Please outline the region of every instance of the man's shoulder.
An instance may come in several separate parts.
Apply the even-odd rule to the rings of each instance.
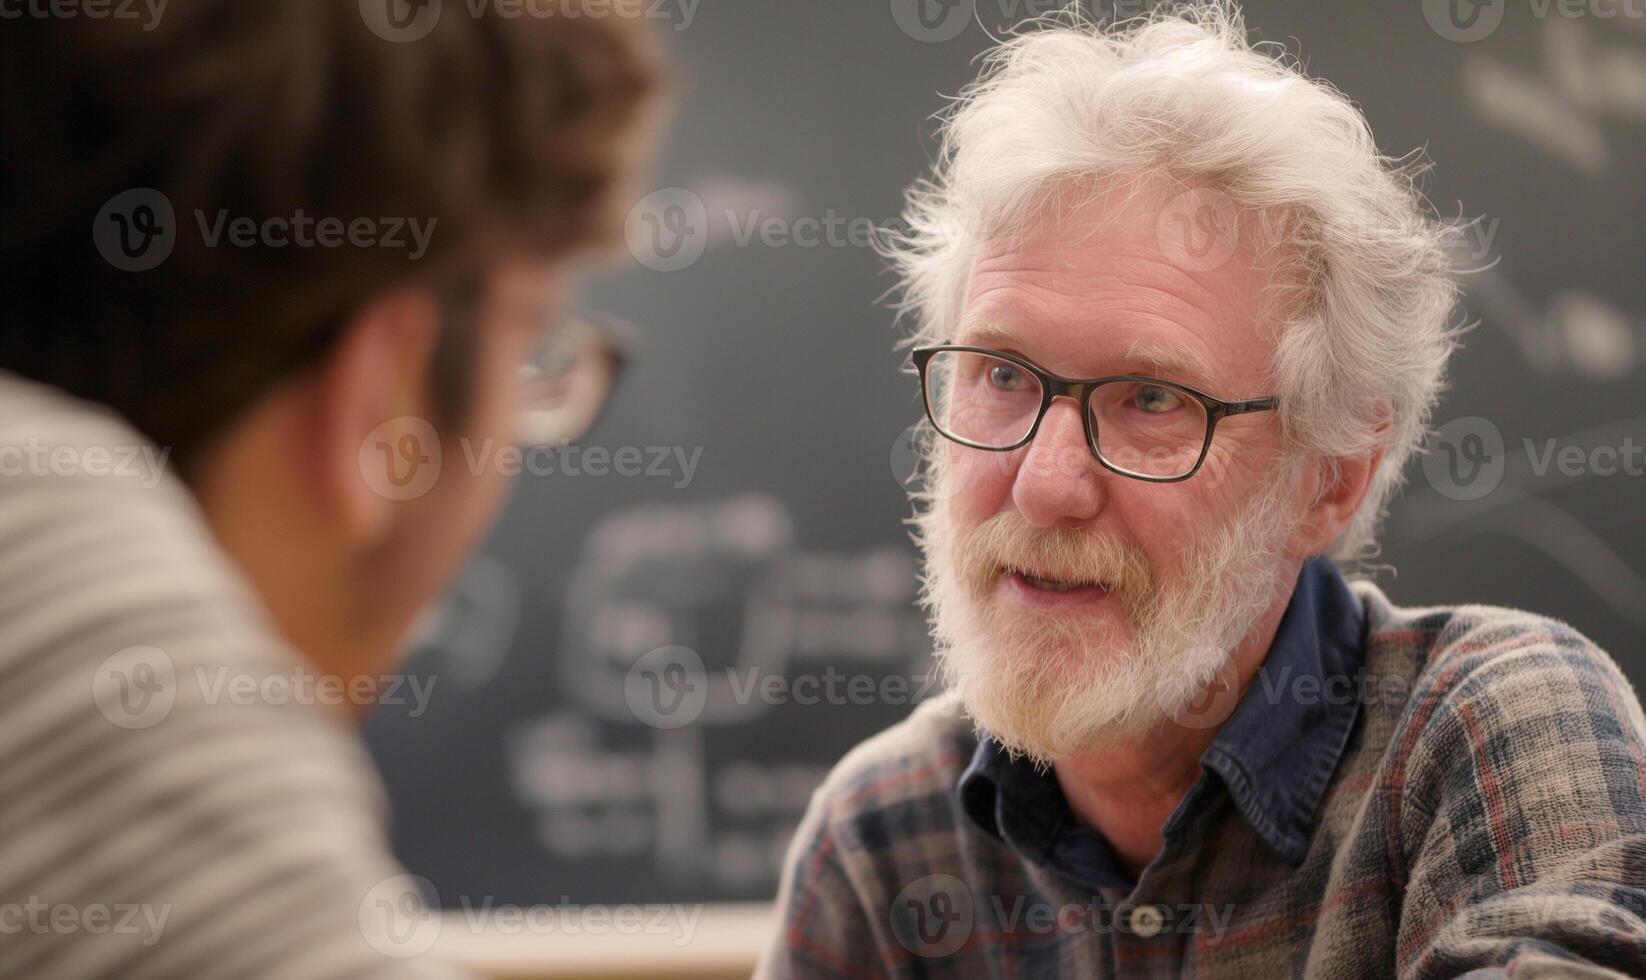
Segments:
[[[1633,689],[1610,655],[1573,626],[1552,617],[1514,608],[1477,604],[1402,608],[1393,605],[1377,590],[1362,585],[1358,590],[1369,606],[1368,657],[1374,670],[1394,657],[1407,661],[1413,680],[1411,700],[1514,697],[1521,688],[1539,688],[1547,696],[1562,696],[1592,685],[1615,686],[1625,701],[1638,705]]]
[[[952,691],[921,703],[908,717],[856,746],[836,764],[814,797],[814,807],[827,823],[837,828],[868,822],[893,810],[912,808],[946,812],[951,809],[955,787],[978,742],[973,727]]]
[[[1378,593],[1366,593],[1371,620],[1367,646],[1370,666],[1401,664],[1409,678],[1403,699],[1389,708],[1398,717],[1393,734],[1395,761],[1407,769],[1406,787],[1423,795],[1444,794],[1476,781],[1487,767],[1497,782],[1514,781],[1530,789],[1539,781],[1593,776],[1569,771],[1586,759],[1617,761],[1635,755],[1646,742],[1646,721],[1636,692],[1610,655],[1581,632],[1556,618],[1516,609],[1475,604],[1407,609],[1392,606]]]

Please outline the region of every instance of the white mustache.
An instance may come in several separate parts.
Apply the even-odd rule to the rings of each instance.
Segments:
[[[986,593],[1000,576],[1014,570],[1063,582],[1087,582],[1101,585],[1133,609],[1143,608],[1158,590],[1158,580],[1151,563],[1142,550],[1113,538],[1067,527],[1037,528],[1015,512],[1005,512],[957,533],[953,552],[958,576],[975,595]]]

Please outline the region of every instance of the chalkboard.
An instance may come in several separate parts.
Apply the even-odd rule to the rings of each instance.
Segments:
[[[428,622],[406,669],[436,683],[421,709],[384,707],[366,733],[394,801],[396,850],[446,904],[746,900],[772,895],[786,842],[814,786],[841,755],[933,693],[905,491],[913,461],[907,434],[921,411],[882,296],[891,283],[869,245],[872,229],[896,220],[904,187],[930,165],[932,113],[970,78],[991,34],[1053,6],[1024,0],[690,3],[668,0],[649,6],[673,53],[681,95],[664,156],[627,229],[635,262],[588,285],[583,302],[639,325],[632,364],[609,414],[581,450],[533,454],[499,530]],[[1255,33],[1291,49],[1362,105],[1386,153],[1424,147],[1437,166],[1426,188],[1439,213],[1474,222],[1458,251],[1473,329],[1457,359],[1433,451],[1415,463],[1385,533],[1383,586],[1402,603],[1492,602],[1565,618],[1608,648],[1639,686],[1646,683],[1646,385],[1646,25],[1625,0],[1323,4],[1309,0],[1265,0],[1246,7]]]

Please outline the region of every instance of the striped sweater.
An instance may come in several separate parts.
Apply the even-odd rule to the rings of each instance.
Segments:
[[[350,722],[337,707],[294,698],[229,700],[213,684],[225,676],[277,682],[308,669],[275,634],[264,612],[212,540],[187,490],[165,470],[165,455],[104,411],[0,372],[0,977],[38,980],[264,978],[453,977],[428,955],[381,911],[393,905],[413,928],[426,916],[386,847],[383,792]]]
[[[848,755],[818,790],[792,844],[781,889],[778,932],[758,977],[1127,977],[1516,978],[1646,976],[1646,720],[1627,680],[1605,654],[1566,625],[1526,613],[1486,607],[1399,609],[1370,583],[1354,584],[1366,614],[1361,677],[1346,686],[1361,703],[1341,756],[1332,769],[1299,861],[1277,854],[1232,803],[1227,787],[1209,767],[1169,823],[1165,846],[1131,887],[1085,885],[1015,850],[968,818],[956,791],[979,740],[951,698],[936,699]],[[1254,684],[1244,698],[1273,696]]]

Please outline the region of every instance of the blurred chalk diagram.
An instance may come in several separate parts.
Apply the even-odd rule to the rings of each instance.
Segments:
[[[832,669],[855,675],[928,677],[930,657],[925,620],[914,602],[918,582],[912,550],[886,547],[850,554],[799,550],[786,505],[761,493],[694,504],[641,506],[606,517],[591,528],[572,576],[557,656],[570,705],[523,721],[506,746],[515,792],[535,816],[539,845],[556,858],[650,857],[659,871],[676,882],[705,882],[722,887],[761,887],[776,882],[785,848],[810,795],[831,764],[829,759],[775,761],[711,755],[706,731],[746,728],[787,706],[786,688],[775,680]],[[632,701],[635,664],[652,651],[683,648],[694,661],[691,684],[705,686],[688,720],[665,725]],[[648,745],[612,736],[649,728]],[[842,711],[850,705],[817,704],[792,710]]]
[[[1646,28],[1638,18],[1597,19],[1598,29],[1574,19],[1551,17],[1538,22],[1538,65],[1513,67],[1478,49],[1467,50],[1461,64],[1460,89],[1464,105],[1483,123],[1511,134],[1574,171],[1578,179],[1594,182],[1619,175],[1640,175],[1640,161],[1620,161],[1606,125],[1646,127],[1646,50],[1628,42],[1646,39]],[[1497,257],[1489,255],[1500,217],[1488,221],[1482,248],[1458,256],[1463,286],[1488,323],[1510,334],[1529,363],[1540,372],[1573,372],[1605,380],[1628,376],[1637,366],[1646,347],[1646,310],[1632,316],[1607,299],[1584,290],[1560,290],[1541,311],[1516,286]],[[1617,45],[1606,31],[1632,33]],[[1476,223],[1468,229],[1467,240],[1482,238]]]
[[[1639,162],[1620,158],[1621,129],[1646,127],[1646,52],[1638,42],[1646,39],[1646,26],[1639,18],[1579,19],[1549,16],[1535,25],[1536,63],[1514,66],[1476,46],[1463,53],[1458,88],[1464,105],[1484,124],[1512,135],[1574,173],[1572,180],[1598,186],[1609,179],[1639,177]],[[1637,415],[1550,437],[1498,440],[1495,459],[1477,458],[1472,464],[1499,466],[1504,483],[1479,499],[1457,500],[1414,484],[1397,503],[1392,528],[1403,542],[1416,545],[1459,533],[1493,533],[1508,536],[1556,562],[1622,620],[1646,630],[1646,575],[1609,541],[1569,509],[1549,499],[1549,492],[1598,475],[1593,469],[1569,475],[1536,466],[1535,443],[1576,447],[1589,454],[1600,448],[1646,444],[1646,415]],[[1469,224],[1455,254],[1467,306],[1483,327],[1504,333],[1536,374],[1569,381],[1621,382],[1637,374],[1646,359],[1646,311],[1630,311],[1589,289],[1558,289],[1542,304],[1528,297],[1511,276],[1514,262],[1491,249],[1500,217]],[[1427,452],[1462,450],[1430,441]],[[1580,236],[1579,227],[1552,231]]]

